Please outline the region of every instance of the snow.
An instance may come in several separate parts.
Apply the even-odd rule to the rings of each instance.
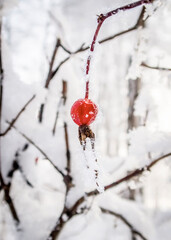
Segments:
[[[9,124],[5,121],[12,121],[29,99],[35,94],[35,98],[21,115],[15,124],[16,129],[12,128],[1,140],[1,161],[3,177],[6,183],[12,182],[10,193],[21,222],[17,229],[8,207],[3,198],[3,190],[0,191],[0,240],[30,240],[30,235],[33,240],[45,240],[57,222],[66,203],[66,208],[71,208],[80,197],[84,197],[84,202],[77,208],[77,214],[70,219],[66,212],[61,219],[66,223],[60,234],[58,239],[79,240],[95,239],[100,240],[126,240],[131,238],[131,230],[118,218],[102,212],[100,207],[116,212],[126,218],[135,229],[139,231],[149,240],[170,240],[171,229],[170,212],[171,206],[170,157],[162,160],[149,170],[144,171],[142,175],[121,184],[114,188],[104,191],[104,186],[120,179],[136,169],[143,168],[159,157],[169,153],[171,148],[171,72],[157,70],[141,66],[142,61],[151,67],[170,68],[171,59],[170,32],[171,15],[170,17],[171,2],[167,0],[163,2],[157,0],[151,5],[146,5],[146,12],[144,17],[147,21],[144,29],[140,28],[100,45],[97,43],[92,58],[89,77],[85,77],[85,66],[89,51],[81,52],[71,57],[59,70],[50,83],[48,89],[44,88],[49,68],[49,64],[57,38],[60,37],[62,43],[68,50],[75,51],[84,42],[86,47],[91,45],[92,37],[97,26],[96,14],[103,13],[135,1],[121,0],[114,2],[110,0],[88,1],[46,0],[22,0],[14,1],[1,1],[2,25],[2,56],[4,73],[3,88],[3,102],[1,126],[3,133]],[[95,143],[95,150],[92,150],[90,139],[86,140],[86,150],[84,151],[78,139],[78,126],[73,123],[70,114],[70,108],[77,99],[85,97],[85,83],[90,76],[90,99],[97,104],[99,111],[96,121],[90,126],[96,136]],[[134,26],[142,8],[137,8],[126,12],[121,12],[117,15],[106,20],[100,31],[98,40],[102,39]],[[135,123],[132,129],[128,129],[128,81],[133,81],[140,78],[140,85],[133,106]],[[65,174],[67,174],[66,140],[65,136],[64,121],[67,125],[71,165],[72,185],[65,200],[66,187],[62,176],[53,166],[50,161],[61,170]],[[60,47],[54,63],[53,70],[69,55]],[[67,97],[65,106],[59,104],[62,93],[62,80],[67,81]],[[7,176],[16,158],[23,172],[16,170],[12,179]],[[37,121],[41,103],[45,104],[42,124]],[[56,113],[59,108],[59,115],[55,135],[52,134]],[[98,195],[88,197],[86,193],[98,189]],[[135,200],[129,200],[131,189],[135,195]],[[28,150],[22,151],[23,147],[28,142]],[[48,156],[50,162],[38,149],[39,148]],[[27,184],[24,177],[34,186],[32,187]],[[33,141],[31,144],[22,134]],[[95,169],[99,174],[96,179]]]

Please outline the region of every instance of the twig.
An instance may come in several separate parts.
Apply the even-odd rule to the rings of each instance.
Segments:
[[[0,134],[1,132],[1,128],[2,112],[2,108],[3,92],[3,80],[4,76],[3,73],[2,58],[2,19],[0,19]],[[3,179],[1,171],[1,138],[0,141],[0,177],[1,185],[3,185]]]
[[[49,86],[49,85],[51,78],[52,71],[54,63],[58,48],[60,47],[60,39],[58,38],[56,42],[55,47],[53,51],[52,57],[50,62],[49,69],[47,77],[45,84],[45,88],[48,88]]]
[[[20,221],[14,205],[13,202],[12,198],[10,196],[10,189],[11,185],[9,184],[5,184],[2,173],[1,164],[1,142],[0,143],[0,174],[1,190],[4,190],[4,198],[9,207],[11,214],[13,218],[16,222],[18,225]],[[1,127],[2,113],[2,109],[3,91],[3,81],[4,77],[3,73],[2,58],[2,18],[0,21],[0,133],[1,131]],[[1,141],[1,139],[0,140]]]
[[[35,95],[33,95],[33,96],[23,107],[16,116],[10,123],[10,124],[4,132],[0,134],[0,136],[5,136],[11,129],[16,122],[20,116],[25,110],[28,105],[32,102],[35,97]]]
[[[52,79],[59,70],[61,66],[69,60],[71,55],[70,56],[66,58],[62,61],[61,61],[54,71],[52,72],[51,79],[52,81]]]
[[[62,103],[64,106],[66,102],[67,87],[67,83],[64,79],[62,82],[62,94],[60,99],[59,102],[57,110],[54,124],[52,132],[53,135],[55,135],[57,122],[59,115],[59,111]]]
[[[67,123],[65,121],[64,123],[64,127],[65,139],[66,151],[67,165],[66,169],[68,174],[69,175],[70,175],[71,167],[71,156],[69,146],[68,131]]]
[[[53,68],[55,60],[56,55],[59,47],[60,47],[60,40],[61,39],[57,38],[56,42],[52,55],[49,66],[49,68],[47,76],[45,83],[45,86],[44,86],[47,90],[49,86],[49,84],[52,78]],[[41,123],[43,119],[44,105],[46,104],[42,103],[40,106],[38,118],[39,122]]]
[[[89,197],[99,195],[99,191],[95,190],[85,194],[87,195],[85,196],[83,196],[77,200],[73,206],[69,209],[64,207],[63,211],[61,214],[57,223],[52,231],[49,236],[48,239],[54,240],[58,237],[66,223],[74,216],[78,214],[77,213],[78,209],[83,202],[85,202],[86,198]],[[153,161],[148,165],[147,166],[142,168],[143,169],[137,169],[131,173],[120,179],[105,187],[105,190],[108,190],[116,186],[133,178],[134,177],[139,175],[143,173],[144,171],[151,170],[151,168],[161,160],[171,156],[171,153],[168,153],[158,158]],[[140,236],[141,233],[140,233],[134,229],[134,234],[136,234]],[[67,217],[67,219],[68,220],[64,221],[63,215],[64,217],[64,213]]]
[[[87,78],[86,83],[86,87],[85,98],[88,98],[89,96],[89,77],[90,65],[92,57],[92,54],[94,51],[97,38],[102,25],[105,20],[110,17],[117,14],[118,12],[123,11],[129,10],[142,5],[143,4],[148,4],[153,2],[153,0],[141,0],[134,3],[129,4],[111,11],[106,13],[107,14],[100,14],[97,20],[98,24],[94,35],[93,40],[91,44],[90,51],[90,53],[87,59],[86,68],[86,74]]]
[[[166,158],[170,156],[171,156],[171,153],[168,153],[154,160],[148,165],[140,169],[137,169],[131,173],[110,184],[105,186],[104,189],[105,191],[117,186],[122,183],[127,181],[133,178],[133,177],[141,175],[144,171],[151,170],[151,168],[161,160]],[[70,210],[72,213],[73,214],[77,211],[78,207],[85,201],[85,196],[83,196],[79,198]],[[93,190],[93,191],[86,193],[86,197],[95,196],[95,195],[99,195],[99,192],[97,190]]]
[[[143,62],[142,64],[141,62],[141,66],[151,69],[162,71],[171,71],[171,68],[158,67],[154,66],[150,66]]]
[[[20,221],[16,210],[12,199],[10,195],[11,184],[5,184],[3,181],[2,183],[2,187],[4,191],[4,198],[9,207],[11,214],[17,225],[21,222]]]
[[[62,47],[64,51],[66,51],[69,55],[70,53],[70,55],[60,62],[58,66],[56,67],[51,76],[51,81],[52,79],[56,74],[59,70],[62,65],[63,67],[63,64],[67,62],[72,56],[85,51],[89,49],[89,46],[85,46],[84,48],[84,44],[80,45],[82,46],[80,47],[76,50],[72,52],[71,51],[67,49],[61,44],[60,46]],[[126,30],[120,32],[109,37],[103,39],[99,41],[99,44],[102,44],[114,39],[125,34],[135,30],[139,28],[142,24],[141,22],[142,20],[142,13],[143,15],[142,11],[135,25],[132,27]],[[144,22],[147,20],[143,20]],[[143,9],[145,9],[144,7]]]
[[[28,137],[23,133],[20,131],[13,125],[12,128],[13,128],[23,137],[32,145],[46,158],[44,159],[47,159],[56,170],[64,177],[65,177],[65,175],[53,162],[47,155],[34,141]],[[7,123],[9,124],[8,120]]]
[[[141,237],[142,240],[146,240],[148,239],[144,237],[142,233],[141,233],[133,227],[131,223],[124,217],[122,215],[110,210],[100,207],[101,211],[106,214],[109,214],[118,218],[129,227],[133,236],[135,235],[139,235],[137,236]],[[133,239],[135,239],[134,237]]]
[[[70,152],[69,143],[68,129],[66,121],[64,121],[64,134],[65,138],[66,154],[66,169],[67,173],[64,177],[64,181],[66,188],[64,205],[63,210],[57,222],[49,235],[48,239],[55,240],[58,235],[65,224],[64,217],[65,213],[69,218],[69,214],[68,209],[66,205],[66,201],[68,196],[68,193],[70,189],[73,185],[72,182],[72,178],[70,174],[71,170],[71,156]],[[56,128],[57,118],[59,114],[59,110],[62,103],[64,107],[67,99],[67,82],[63,80],[62,89],[62,95],[60,100],[59,105],[56,116],[55,123],[53,130],[57,129]]]
[[[32,183],[28,180],[24,172],[22,167],[20,166],[19,159],[20,153],[21,151],[24,152],[28,149],[29,146],[27,142],[26,144],[24,144],[23,148],[16,151],[14,161],[13,159],[13,163],[11,169],[9,171],[7,176],[12,179],[13,176],[15,171],[19,170],[24,180],[28,186],[33,188],[33,187]]]

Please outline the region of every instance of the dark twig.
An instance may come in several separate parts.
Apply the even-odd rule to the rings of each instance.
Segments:
[[[135,235],[139,236],[142,240],[146,240],[148,239],[144,237],[142,233],[141,233],[133,227],[133,225],[124,217],[122,215],[110,210],[108,210],[104,208],[100,207],[101,211],[106,214],[109,214],[118,218],[125,224],[129,227],[133,236],[133,239],[135,239],[134,236]]]
[[[73,185],[72,182],[72,178],[70,174],[71,172],[71,157],[70,153],[69,142],[68,129],[66,121],[64,121],[64,132],[65,136],[66,154],[66,158],[67,162],[66,167],[67,174],[65,175],[64,180],[66,187],[65,198],[63,210],[56,224],[49,235],[48,239],[55,240],[63,228],[66,222],[69,221],[70,217],[71,217],[67,207],[66,205],[66,201],[68,196],[68,193],[70,189]],[[60,105],[63,104],[64,107],[67,99],[67,82],[65,81],[63,81],[62,94],[60,102]],[[66,215],[68,219],[65,221],[64,219],[64,215]],[[57,116],[59,115],[59,106],[56,117]],[[56,124],[55,127],[56,129]]]
[[[11,184],[6,184],[3,178],[1,164],[2,159],[1,156],[1,142],[0,143],[0,174],[1,190],[5,191],[4,192],[4,198],[9,207],[11,214],[16,223],[19,224],[20,221],[16,210],[12,199],[10,195],[10,190]],[[0,133],[1,131],[1,127],[2,113],[2,109],[3,91],[3,82],[4,76],[3,72],[2,59],[2,19],[0,19]],[[0,140],[1,141],[1,137]]]
[[[49,69],[47,77],[45,84],[45,88],[48,88],[49,86],[49,85],[51,78],[52,71],[54,64],[55,59],[58,49],[60,46],[60,39],[58,38],[55,45],[51,59],[49,67]]]
[[[137,169],[131,173],[110,184],[105,186],[104,189],[105,191],[117,186],[122,183],[125,182],[126,182],[135,177],[140,175],[144,172],[148,170],[148,171],[152,170],[150,169],[161,160],[166,158],[170,156],[171,156],[171,153],[168,153],[154,160],[148,165],[140,169]],[[79,198],[70,210],[72,213],[73,214],[77,211],[78,207],[85,201],[85,196],[83,196]],[[97,190],[93,190],[93,191],[86,193],[86,197],[89,197],[99,195],[99,192]]]
[[[65,207],[64,206],[63,212],[62,212],[56,225],[50,234],[48,238],[48,239],[54,240],[58,237],[66,223],[73,217],[77,215],[78,211],[78,209],[82,203],[84,203],[87,197],[89,197],[99,195],[99,191],[95,190],[85,194],[87,195],[85,196],[83,196],[77,200],[73,206],[69,209]],[[131,173],[120,179],[105,187],[105,190],[108,190],[116,186],[133,178],[134,177],[139,175],[143,173],[144,171],[151,170],[151,168],[161,160],[171,156],[171,153],[168,153],[158,158],[153,161],[148,165],[147,166],[142,168],[143,169],[137,169]],[[141,238],[145,240],[146,240],[141,233],[134,229],[133,228],[134,234],[134,235],[136,234],[140,236],[141,235],[142,235]],[[67,216],[67,220],[65,222],[63,216],[65,215]]]
[[[67,83],[64,79],[62,82],[62,94],[60,99],[59,102],[57,110],[54,124],[52,132],[54,136],[55,135],[57,122],[59,115],[59,111],[62,104],[64,106],[66,102],[67,87]]]
[[[87,75],[86,87],[85,98],[88,98],[89,96],[89,77],[90,65],[92,57],[92,53],[94,52],[95,46],[99,32],[104,21],[108,18],[114,15],[115,15],[121,11],[124,11],[129,10],[142,5],[144,4],[148,4],[153,2],[153,0],[141,0],[136,2],[135,2],[124,6],[111,11],[106,13],[107,14],[101,14],[98,16],[97,23],[98,21],[97,27],[95,33],[93,37],[93,40],[90,47],[90,53],[87,59],[86,68],[86,77]]]
[[[22,167],[21,166],[19,162],[20,154],[20,152],[24,152],[28,149],[29,145],[27,143],[25,144],[24,144],[23,148],[16,151],[14,161],[13,159],[13,163],[11,169],[9,171],[7,176],[8,176],[11,180],[13,176],[15,171],[18,171],[16,170],[20,171],[21,174],[24,180],[28,186],[33,188],[33,187],[32,183],[28,180],[24,172]]]
[[[142,64],[141,62],[141,66],[151,69],[162,71],[171,71],[171,68],[158,67],[154,66],[147,65],[147,64],[143,62]]]
[[[10,183],[8,184],[4,184],[6,183],[2,182],[2,188],[4,191],[4,198],[9,207],[11,214],[17,225],[21,222],[20,221],[16,210],[12,199],[10,195],[11,184]]]
[[[23,107],[16,116],[10,123],[10,124],[4,132],[0,134],[0,136],[5,136],[11,129],[16,122],[20,116],[25,110],[30,103],[32,102],[35,97],[35,95],[33,95],[33,96]]]
[[[0,134],[1,132],[1,128],[2,112],[2,108],[3,92],[3,82],[4,76],[3,72],[2,59],[2,19],[0,19]],[[1,184],[2,186],[3,179],[1,171],[1,138],[0,141],[0,178]]]
[[[84,44],[80,45],[82,46],[80,47],[76,50],[72,52],[67,49],[61,44],[60,46],[62,47],[64,51],[65,51],[70,55],[67,57],[59,63],[60,64],[56,67],[51,76],[51,81],[52,79],[63,65],[65,63],[69,60],[72,56],[85,51],[89,49],[89,46],[85,46],[84,48]],[[141,13],[135,25],[132,27],[126,30],[120,32],[109,37],[103,39],[99,41],[99,44],[102,44],[114,39],[125,34],[135,30],[139,28],[142,24],[142,14],[144,14],[144,12],[141,12]],[[145,9],[144,6],[143,9]],[[144,22],[146,21],[145,19]]]
[[[67,124],[68,123],[64,122],[64,127],[65,139],[66,151],[67,165],[66,169],[68,174],[69,175],[70,175],[71,167],[71,157],[69,145],[68,133],[68,129]]]
[[[61,39],[57,38],[56,42],[52,55],[49,66],[49,68],[47,76],[45,83],[45,86],[43,86],[47,89],[48,89],[50,81],[51,81],[52,77],[53,69],[56,56],[58,49],[60,46],[60,40]],[[39,122],[41,123],[43,120],[44,105],[46,104],[42,103],[40,106],[38,118]]]
[[[65,177],[65,175],[53,162],[47,155],[34,141],[28,137],[23,133],[20,131],[13,125],[12,128],[13,128],[23,137],[32,145],[46,158],[44,159],[47,159],[56,170],[64,177]],[[9,124],[8,120],[7,123]]]
[[[65,58],[64,60],[59,63],[59,64],[52,73],[51,77],[51,81],[52,79],[56,74],[59,70],[61,66],[69,60],[71,55],[70,56]]]

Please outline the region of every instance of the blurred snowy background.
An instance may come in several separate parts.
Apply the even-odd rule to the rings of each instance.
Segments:
[[[96,137],[96,153],[100,170],[100,183],[105,186],[125,176],[135,170],[143,168],[143,173],[111,188],[101,194],[87,197],[85,193],[95,190],[95,184],[91,170],[86,168],[85,156],[78,140],[78,127],[73,122],[70,116],[70,109],[74,101],[84,96],[85,86],[85,64],[88,51],[84,49],[90,45],[96,26],[97,15],[136,1],[122,0],[88,0],[84,1],[74,0],[1,0],[1,51],[3,74],[3,83],[1,133],[5,132],[11,122],[31,98],[36,95],[21,114],[11,129],[1,137],[1,161],[0,216],[0,240],[44,240],[48,239],[73,240],[162,240],[171,240],[171,157],[164,157],[171,152],[171,8],[171,0],[159,1],[155,0],[153,4],[145,7],[139,7],[116,15],[106,20],[99,35],[99,40],[108,39],[103,43],[97,44],[91,70],[90,97],[99,107],[99,113],[96,121],[91,125]],[[144,168],[159,157],[163,158],[148,171]],[[76,201],[83,196],[83,200],[74,211],[71,211]],[[17,217],[12,209],[8,196],[11,196]],[[54,226],[58,226],[57,235],[53,235]],[[57,119],[55,131],[54,127],[56,115]],[[66,168],[69,162],[70,172]],[[128,33],[121,33],[129,29]],[[53,62],[52,56],[56,54]],[[122,35],[114,36],[118,33]],[[80,51],[75,53],[81,47]],[[49,78],[50,82],[46,84]]]

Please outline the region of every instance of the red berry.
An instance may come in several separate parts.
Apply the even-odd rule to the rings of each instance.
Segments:
[[[73,120],[76,124],[80,126],[83,125],[90,125],[95,119],[98,112],[98,109],[96,105],[89,99],[85,98],[86,99],[80,99],[76,101],[73,105],[71,109],[71,116]]]

